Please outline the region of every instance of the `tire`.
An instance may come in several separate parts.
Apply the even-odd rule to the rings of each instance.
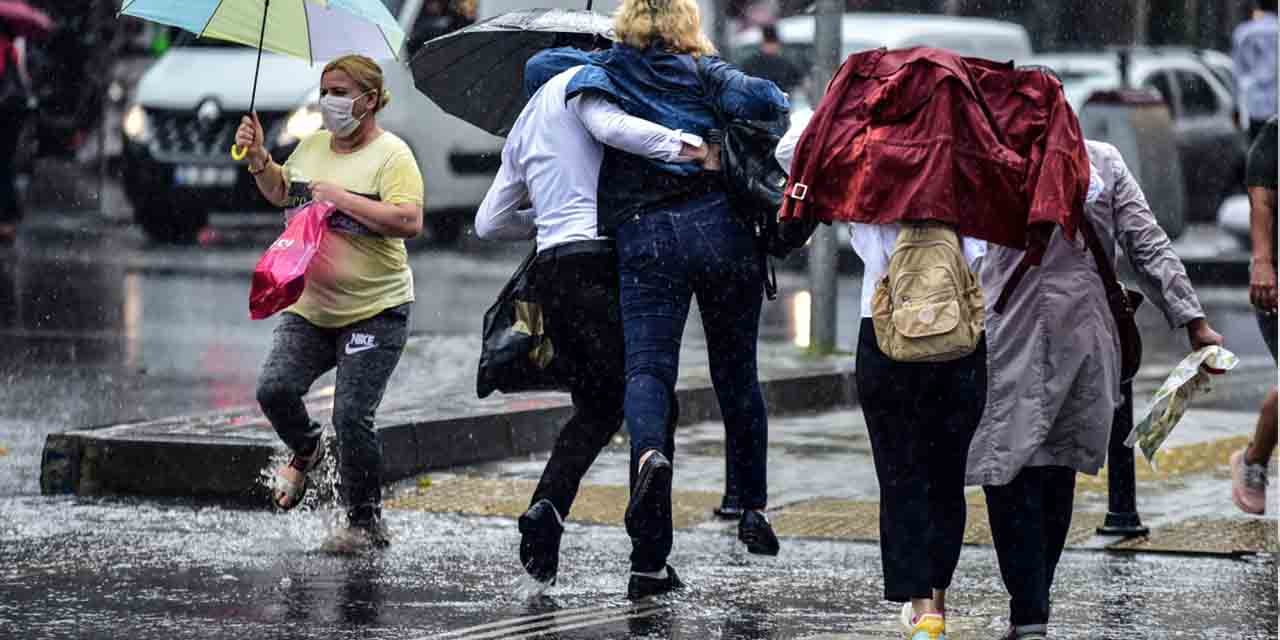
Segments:
[[[426,232],[426,240],[429,245],[438,246],[451,246],[457,244],[462,235],[466,217],[460,213],[450,212],[446,213],[425,214],[424,225]]]
[[[153,242],[168,244],[195,244],[199,230],[208,224],[209,214],[207,210],[184,207],[172,207],[162,203],[150,202],[135,205],[134,219]]]

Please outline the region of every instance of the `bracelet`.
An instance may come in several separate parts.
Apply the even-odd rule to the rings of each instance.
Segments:
[[[269,158],[268,161],[262,165],[262,167],[256,171],[253,168],[251,164],[247,165],[247,169],[250,174],[254,176],[261,175],[273,161]]]

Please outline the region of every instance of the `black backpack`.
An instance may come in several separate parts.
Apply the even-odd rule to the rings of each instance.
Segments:
[[[778,217],[788,176],[774,156],[778,143],[789,127],[790,121],[789,113],[784,113],[772,120],[749,120],[727,117],[707,89],[703,59],[699,57],[696,62],[698,75],[709,107],[714,113],[723,133],[721,144],[721,171],[730,205],[734,212],[753,229],[760,250],[761,260],[766,273],[765,289],[768,300],[776,299],[776,277],[769,257],[784,258],[792,251],[803,246],[816,227],[816,222],[790,221],[780,225]]]

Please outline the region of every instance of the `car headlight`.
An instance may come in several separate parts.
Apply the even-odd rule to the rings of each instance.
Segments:
[[[122,121],[122,126],[124,134],[132,141],[145,144],[150,140],[152,134],[149,118],[145,110],[139,105],[135,104],[128,109]]]
[[[311,104],[297,109],[287,119],[277,138],[277,144],[282,147],[299,141],[321,129],[323,125],[323,119],[318,105]]]

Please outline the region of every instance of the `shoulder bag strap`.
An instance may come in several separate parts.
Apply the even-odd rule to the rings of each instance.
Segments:
[[[1088,249],[1093,256],[1108,300],[1112,301],[1113,309],[1118,313],[1122,311],[1131,316],[1134,310],[1130,308],[1128,296],[1124,295],[1123,289],[1112,262],[1108,257],[1093,225],[1089,220],[1087,213],[1080,218],[1080,228]],[[1120,304],[1123,308],[1115,309],[1114,304]]]

